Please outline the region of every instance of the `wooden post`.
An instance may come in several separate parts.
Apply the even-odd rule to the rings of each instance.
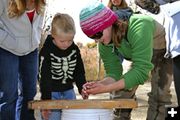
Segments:
[[[91,99],[87,100],[37,100],[31,101],[28,103],[28,107],[31,109],[104,109],[121,108],[126,108],[124,109],[131,108],[136,108],[137,106],[137,102],[133,99],[115,99],[111,100],[107,99]]]

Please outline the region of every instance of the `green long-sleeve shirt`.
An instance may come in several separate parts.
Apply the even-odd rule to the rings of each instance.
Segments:
[[[126,73],[123,75],[122,63],[120,61],[118,57],[113,51],[113,45],[114,44],[104,45],[100,43],[99,46],[99,52],[104,64],[105,69],[106,73],[106,76],[112,77],[116,80],[121,80],[119,79],[124,78],[125,82],[125,89],[129,89],[137,85],[142,84],[148,79],[150,71],[152,70],[153,66],[151,62],[153,51],[153,35],[155,28],[154,20],[151,17],[139,14],[135,14],[130,17],[128,25],[127,38],[122,40],[119,47],[117,48],[119,53],[125,58],[129,58],[132,62],[132,66],[130,70]]]

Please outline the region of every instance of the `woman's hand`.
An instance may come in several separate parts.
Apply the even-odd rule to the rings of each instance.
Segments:
[[[105,90],[107,90],[107,85],[105,85],[102,83],[96,82],[92,82],[91,84],[91,81],[88,85],[88,88],[85,90],[87,94],[93,94],[93,95],[102,93],[109,92]]]
[[[97,82],[87,82],[87,83],[83,85],[83,91],[82,89],[83,94],[90,96],[89,95],[89,94],[93,94],[94,95],[100,93],[104,93],[105,91],[104,90],[106,89],[106,85],[103,84],[105,83]]]
[[[83,88],[82,90],[81,95],[83,99],[88,99],[89,95]]]
[[[86,90],[89,89],[92,84],[94,84],[94,82],[88,82],[84,84],[83,87],[82,92],[81,90],[81,95],[83,99],[88,99],[89,95]]]
[[[87,82],[87,83],[83,85],[83,92],[88,95],[91,94],[95,95],[96,94],[105,93],[114,91],[124,89],[125,86],[124,79],[118,80],[120,81],[115,81],[114,79],[110,77],[107,77],[102,80],[97,82]]]

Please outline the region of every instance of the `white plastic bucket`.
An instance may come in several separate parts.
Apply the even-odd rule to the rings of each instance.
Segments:
[[[67,110],[62,110],[62,120],[113,120],[113,113],[111,109],[65,109]]]

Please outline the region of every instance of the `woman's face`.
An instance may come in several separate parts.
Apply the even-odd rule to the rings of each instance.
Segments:
[[[111,0],[111,1],[114,6],[118,6],[121,5],[122,1],[123,0]]]
[[[112,24],[111,26],[103,30],[103,34],[101,38],[97,39],[95,39],[96,42],[100,42],[106,45],[108,45],[110,43],[111,39],[111,38]]]

